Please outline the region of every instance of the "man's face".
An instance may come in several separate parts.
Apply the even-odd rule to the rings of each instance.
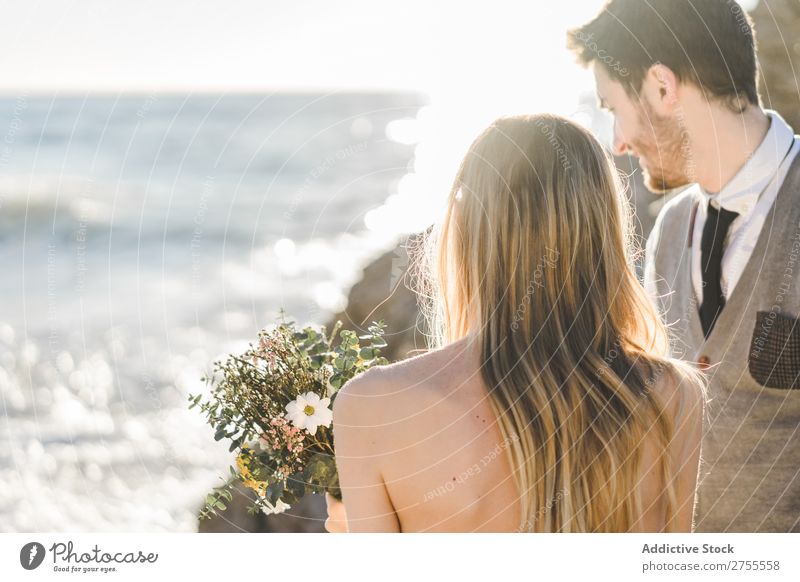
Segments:
[[[638,158],[644,175],[645,184],[649,190],[661,193],[691,183],[687,166],[688,149],[682,143],[682,125],[679,118],[661,116],[656,113],[647,99],[645,90],[641,92],[638,99],[632,99],[626,92],[622,84],[611,78],[603,66],[595,61],[593,68],[596,82],[598,99],[602,108],[611,112],[614,118],[614,154],[619,155],[629,153]]]

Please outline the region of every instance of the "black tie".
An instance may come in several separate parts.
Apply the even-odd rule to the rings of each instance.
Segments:
[[[723,255],[725,238],[731,224],[739,214],[722,208],[718,210],[708,202],[708,214],[703,230],[701,244],[701,265],[703,288],[703,297],[700,309],[700,316],[704,335],[707,339],[713,329],[715,322],[725,303],[725,298],[722,292],[721,283],[721,263]]]

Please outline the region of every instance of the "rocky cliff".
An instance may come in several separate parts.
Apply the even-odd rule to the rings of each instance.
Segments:
[[[778,111],[793,127],[796,133],[800,132],[800,0],[761,0],[751,14],[755,25],[761,75],[760,91],[764,106]]]

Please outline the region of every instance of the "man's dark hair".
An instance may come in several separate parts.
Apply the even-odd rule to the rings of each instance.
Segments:
[[[622,83],[629,95],[638,97],[644,78],[652,65],[660,63],[672,70],[681,82],[690,82],[702,89],[708,99],[717,98],[736,112],[745,110],[747,103],[759,105],[755,35],[750,18],[735,0],[610,0],[596,18],[583,26],[569,31],[567,45],[578,57],[579,62],[586,66],[595,61],[601,62],[612,78]]]

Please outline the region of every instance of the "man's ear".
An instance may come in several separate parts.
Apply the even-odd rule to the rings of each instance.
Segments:
[[[642,97],[648,100],[654,111],[662,116],[672,115],[675,107],[678,103],[679,82],[674,72],[668,67],[660,63],[656,63],[649,68],[644,79],[642,86]]]

